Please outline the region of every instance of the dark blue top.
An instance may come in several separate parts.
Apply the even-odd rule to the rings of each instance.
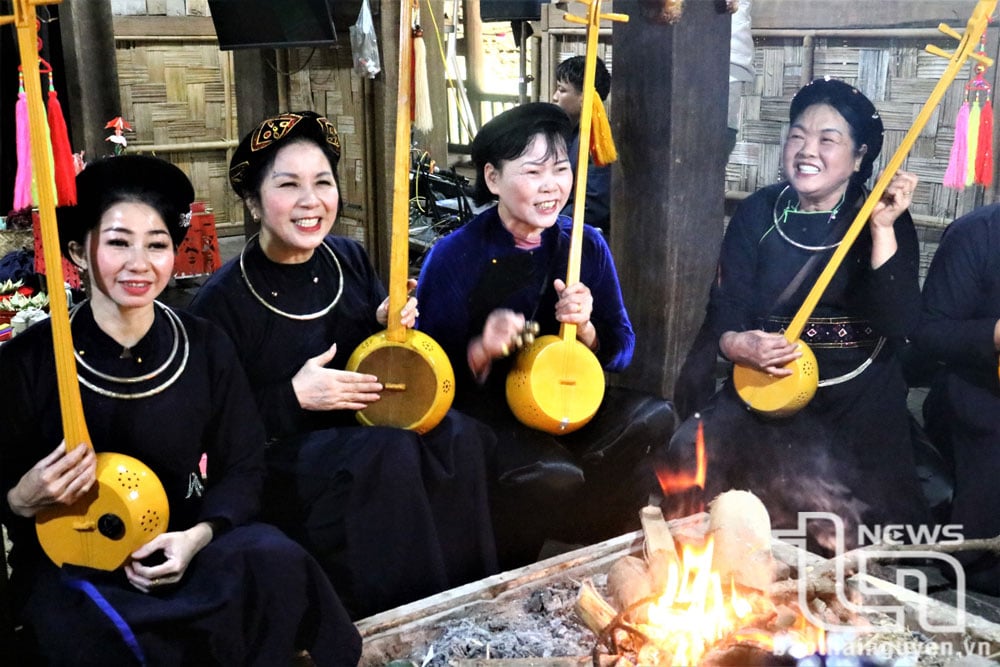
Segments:
[[[440,240],[432,249],[423,265],[418,284],[420,316],[418,327],[437,341],[450,357],[460,382],[471,378],[466,357],[467,343],[480,334],[490,312],[499,308],[508,308],[538,322],[541,335],[558,334],[560,326],[555,317],[555,307],[558,297],[552,284],[556,278],[566,279],[572,221],[560,215],[557,224],[542,232],[542,245],[530,251],[516,248],[513,236],[503,227],[495,206],[483,212],[462,228]],[[619,281],[610,250],[601,234],[589,225],[584,225],[580,279],[591,291],[595,303],[591,320],[596,329],[600,346],[596,354],[606,371],[618,372],[626,368],[632,359],[635,335],[623,302]],[[495,370],[490,377],[506,377],[495,368],[510,360],[494,361]]]

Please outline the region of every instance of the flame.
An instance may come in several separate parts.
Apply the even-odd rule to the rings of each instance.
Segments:
[[[669,495],[685,491],[695,487],[704,489],[707,469],[707,462],[705,450],[703,422],[698,422],[695,445],[696,461],[696,467],[694,474],[688,473],[673,473],[663,470],[656,470],[657,477],[664,494]]]
[[[824,649],[822,630],[809,625],[804,616],[799,615],[794,626],[783,631],[777,636],[768,631],[754,627],[753,622],[773,617],[774,607],[768,597],[754,593],[742,595],[732,581],[725,588],[719,574],[711,568],[715,541],[710,536],[702,547],[688,545],[681,548],[681,563],[673,562],[669,565],[667,580],[662,594],[647,610],[646,621],[639,628],[649,639],[638,651],[638,664],[682,666],[698,665],[711,648],[721,644],[749,643],[768,651],[775,651],[778,643],[783,651],[795,655],[808,655]]]

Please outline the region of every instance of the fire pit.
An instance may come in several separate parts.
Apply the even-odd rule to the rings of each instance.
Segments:
[[[594,665],[675,664],[726,665],[821,665],[823,653],[854,657],[854,661],[836,664],[941,666],[954,664],[957,656],[995,656],[1000,648],[1000,626],[926,597],[865,574],[838,580],[829,573],[838,571],[828,561],[788,543],[768,538],[769,550],[735,559],[736,569],[703,588],[709,593],[693,605],[698,613],[706,613],[711,602],[726,600],[730,620],[707,637],[703,617],[678,645],[676,632],[686,621],[677,614],[691,603],[656,603],[664,608],[655,610],[638,573],[649,577],[651,531],[656,532],[655,516],[641,530],[451,590],[360,621],[358,625],[365,639],[361,665],[370,666],[401,660],[428,667],[481,665],[485,667]],[[686,552],[690,563],[718,561],[703,551],[713,524],[711,512],[664,523],[677,548],[681,565]],[[778,575],[767,594],[753,588],[753,580],[768,568]],[[658,614],[667,616],[660,624],[667,643],[650,642],[649,620]],[[750,606],[743,621],[735,615],[743,600]],[[834,631],[824,633],[805,621],[817,621]],[[676,598],[682,587],[670,584]],[[689,572],[689,582],[700,576]]]

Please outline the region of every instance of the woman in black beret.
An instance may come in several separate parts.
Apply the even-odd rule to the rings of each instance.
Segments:
[[[495,438],[482,425],[451,410],[436,427],[423,434],[396,428],[359,426],[355,413],[378,399],[383,387],[376,376],[344,370],[351,353],[369,336],[385,329],[388,317],[386,292],[360,243],[331,233],[343,201],[338,184],[339,138],[333,123],[313,112],[303,110],[268,118],[244,138],[231,159],[230,182],[260,225],[260,233],[248,241],[240,255],[211,276],[192,300],[192,310],[220,324],[234,341],[266,425],[268,440],[264,514],[318,557],[352,615],[359,618],[496,572],[497,564],[488,506],[486,460]],[[405,326],[413,326],[417,300],[409,299],[400,315]]]
[[[417,287],[422,309],[418,328],[436,339],[449,356],[456,373],[456,406],[491,427],[497,435],[497,482],[493,501],[498,550],[506,569],[535,561],[547,540],[570,544],[592,544],[638,528],[640,510],[658,489],[649,453],[667,446],[675,421],[670,401],[620,387],[606,387],[594,417],[573,433],[555,434],[529,427],[516,419],[507,402],[506,384],[527,319],[537,323],[540,335],[558,335],[563,323],[576,325],[576,341],[592,351],[602,371],[621,372],[631,364],[636,338],[622,295],[612,254],[600,231],[588,224],[583,225],[578,282],[567,285],[572,219],[560,214],[571,195],[574,178],[566,148],[572,125],[565,111],[553,103],[527,103],[505,111],[482,126],[470,148],[476,168],[475,200],[485,208],[471,222],[437,242],[425,260]]]
[[[889,523],[923,524],[928,518],[915,467],[906,385],[896,351],[919,319],[918,240],[908,208],[917,182],[916,175],[900,170],[892,179],[813,311],[801,337],[817,357],[820,387],[806,406],[790,417],[752,413],[737,395],[731,379],[706,403],[691,406],[701,412],[687,419],[672,440],[673,467],[691,462],[697,422],[703,421],[708,464],[705,498],[730,488],[749,489],[763,498],[777,527],[796,528],[800,511],[828,511],[845,521],[848,544],[858,539],[858,527]],[[789,342],[782,333],[801,306],[868,196],[866,185],[883,144],[883,124],[873,103],[849,83],[824,77],[804,86],[791,101],[788,132],[782,151],[783,181],[755,192],[740,205],[727,228],[711,293],[705,328],[711,342],[706,353],[780,378],[793,372],[785,366],[802,355],[796,342]],[[830,522],[820,522],[823,534],[812,536],[831,550],[835,547]]]
[[[119,156],[91,163],[77,176],[78,204],[59,211],[60,238],[64,253],[81,270],[89,298],[71,310],[69,317],[84,414],[94,448],[74,445],[67,454],[61,419],[51,322],[34,325],[0,348],[0,377],[4,378],[5,400],[0,403],[0,423],[5,424],[0,464],[4,492],[3,519],[12,537],[13,595],[18,615],[45,665],[209,664],[256,665],[289,664],[298,650],[307,649],[317,665],[356,664],[360,655],[360,637],[318,564],[305,550],[272,526],[251,522],[259,509],[265,435],[233,346],[223,332],[205,320],[166,307],[155,300],[172,278],[175,251],[186,232],[194,190],[180,168],[146,156]],[[57,568],[43,552],[34,527],[38,512],[78,500],[95,484],[97,451],[125,454],[141,460],[162,482],[169,504],[169,525],[111,572],[67,564]],[[93,517],[109,541],[96,547],[109,549],[115,536]]]

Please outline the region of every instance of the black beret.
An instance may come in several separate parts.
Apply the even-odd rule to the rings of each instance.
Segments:
[[[873,163],[880,153],[883,145],[883,124],[877,109],[871,101],[855,87],[843,81],[826,77],[811,82],[800,89],[791,102],[789,118],[792,123],[809,107],[818,104],[828,104],[838,111],[850,126],[858,149],[863,144],[867,146],[867,151],[863,158],[856,178],[862,183],[870,177]]]
[[[230,163],[229,176],[231,186],[238,195],[245,198],[256,186],[255,174],[268,163],[279,149],[293,139],[308,139],[325,148],[331,159],[331,168],[336,171],[341,153],[341,146],[335,126],[326,118],[312,111],[298,111],[280,114],[266,119],[256,128],[244,137],[234,153]]]
[[[176,248],[184,238],[190,223],[190,206],[194,199],[194,188],[185,173],[174,165],[156,157],[141,155],[123,155],[104,158],[88,163],[76,177],[77,201],[75,205],[57,208],[60,243],[64,255],[68,256],[67,248],[71,241],[82,243],[87,233],[99,224],[101,216],[114,204],[124,201],[140,201],[151,206],[159,213],[167,227]]]

